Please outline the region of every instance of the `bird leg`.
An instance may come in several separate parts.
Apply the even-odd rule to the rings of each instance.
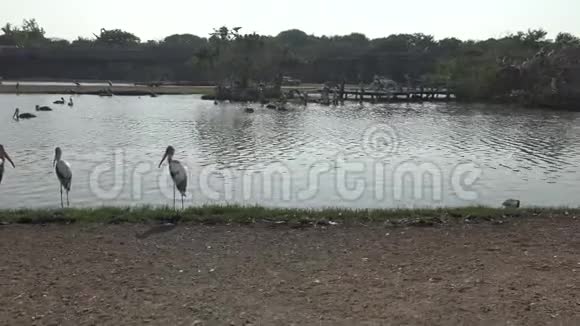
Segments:
[[[184,197],[182,194],[181,198],[182,196],[181,200],[182,198],[182,211],[184,208]]]
[[[68,189],[66,193],[67,197],[67,207],[70,207],[69,194],[69,192]]]
[[[174,186],[173,203],[174,204],[173,207],[175,211],[176,209],[176,191]]]
[[[62,184],[60,187],[61,206],[61,208],[64,208],[63,197]]]

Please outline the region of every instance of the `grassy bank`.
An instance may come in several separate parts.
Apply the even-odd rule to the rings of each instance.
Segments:
[[[539,217],[580,216],[580,209],[550,208],[506,209],[482,207],[449,208],[427,209],[371,209],[367,210],[331,209],[312,210],[308,209],[287,209],[269,208],[253,206],[249,207],[235,206],[204,206],[189,208],[179,212],[168,208],[139,207],[135,208],[122,208],[106,207],[86,209],[34,209],[0,210],[0,224],[87,223],[140,223],[183,222],[207,224],[225,224],[230,223],[243,224],[266,223],[276,225],[307,226],[312,225],[381,223],[396,226],[432,226],[451,223],[472,223],[483,222],[502,223],[506,220],[516,218]]]

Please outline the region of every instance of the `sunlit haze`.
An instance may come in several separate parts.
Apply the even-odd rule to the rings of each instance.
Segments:
[[[531,28],[543,28],[549,32],[548,36],[552,37],[562,31],[580,35],[580,21],[576,18],[580,10],[580,0],[554,0],[550,2],[538,0],[489,0],[485,1],[441,0],[437,1],[419,0],[410,2],[402,1],[362,0],[357,1],[335,0],[304,0],[282,1],[261,0],[241,1],[233,0],[211,1],[171,0],[159,1],[124,1],[102,0],[95,2],[72,0],[55,0],[49,1],[22,0],[18,1],[3,1],[0,13],[0,24],[10,23],[19,24],[26,18],[35,18],[46,31],[48,36],[73,40],[79,36],[88,37],[102,28],[110,29],[119,28],[134,33],[143,40],[158,40],[175,33],[189,33],[205,37],[215,26],[242,26],[245,32],[275,35],[284,30],[296,28],[315,35],[341,35],[356,32],[365,33],[370,39],[396,33],[411,33],[420,32],[433,35],[437,38],[456,37],[463,39],[485,39],[491,37],[500,37],[508,33]]]

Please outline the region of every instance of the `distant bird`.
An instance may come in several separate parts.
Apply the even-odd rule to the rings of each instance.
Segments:
[[[60,184],[61,206],[64,209],[63,196],[63,187],[66,191],[67,201],[67,206],[70,206],[69,197],[69,193],[71,188],[72,172],[69,163],[63,160],[62,159],[62,151],[59,146],[55,150],[55,156],[53,161],[53,165],[55,168],[56,174],[59,180]]]
[[[73,107],[74,105],[72,97],[70,97],[69,100],[68,105],[69,107]]]
[[[0,144],[0,183],[1,183],[3,176],[4,170],[4,166],[5,160],[8,160],[15,169],[15,166],[13,162],[9,156],[6,152],[3,146],[3,145]]]
[[[74,80],[74,84],[78,87],[82,86],[81,85],[79,82],[75,81]],[[64,104],[64,103],[65,102],[61,103]],[[64,102],[64,99],[63,100]]]
[[[169,165],[169,170],[170,174],[175,186],[174,191],[174,210],[175,208],[175,187],[180,192],[182,199],[182,210],[184,207],[184,198],[186,194],[187,182],[187,174],[186,170],[182,164],[178,160],[173,160],[173,156],[175,152],[175,150],[172,146],[168,146],[164,155],[159,165],[159,169],[167,157]]]
[[[247,108],[245,108],[245,112],[250,113],[254,113],[255,110],[253,108],[249,107]]]
[[[110,81],[108,81],[108,85],[111,87],[113,87],[113,83]]]
[[[20,113],[19,108],[16,108],[13,117],[14,120],[18,121],[21,119],[28,119],[35,118],[36,116],[36,115],[29,113]]]
[[[61,99],[53,102],[53,104],[58,104],[62,105],[65,104],[65,100],[62,96]]]
[[[42,106],[36,105],[36,111],[52,111],[52,109],[50,107],[46,106]]]
[[[272,103],[268,103],[266,106],[266,108],[271,109],[277,109],[277,106],[276,105]]]

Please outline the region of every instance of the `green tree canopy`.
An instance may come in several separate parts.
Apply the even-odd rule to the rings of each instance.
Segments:
[[[102,28],[99,35],[95,34],[96,38],[96,42],[99,43],[111,46],[127,46],[136,45],[140,43],[140,38],[131,33],[118,29],[107,30]]]

